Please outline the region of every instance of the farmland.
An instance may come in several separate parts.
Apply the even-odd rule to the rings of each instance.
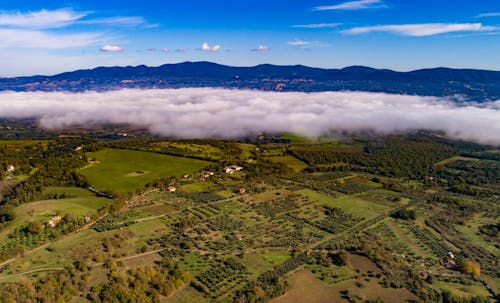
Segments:
[[[136,151],[116,149],[105,149],[95,153],[90,153],[86,156],[90,159],[91,164],[81,170],[81,173],[86,176],[92,185],[97,189],[102,191],[106,190],[115,191],[121,193],[134,192],[136,188],[139,188],[151,181],[163,177],[177,177],[198,171],[207,166],[209,162],[160,154]]]
[[[99,302],[110,291],[139,287],[161,302],[249,302],[385,302],[467,300],[462,302],[493,302],[498,288],[498,215],[498,184],[494,183],[497,161],[482,158],[492,147],[469,145],[425,135],[418,137],[380,138],[363,146],[355,142],[316,142],[296,139],[289,143],[272,143],[216,141],[155,141],[150,139],[114,141],[71,139],[47,141],[44,148],[67,155],[63,173],[36,165],[50,160],[40,157],[25,169],[36,172],[27,175],[8,192],[2,205],[0,279],[0,294],[5,297],[21,293],[25,280],[37,283],[36,296],[56,301]],[[391,156],[411,148],[412,164],[395,162]],[[68,288],[46,292],[55,283],[65,283]],[[15,188],[33,189],[33,195],[19,195]],[[223,169],[233,164],[243,168],[230,174]],[[20,149],[35,158],[42,150]],[[59,215],[61,221],[52,227],[46,222]],[[6,159],[19,160],[7,146]],[[475,160],[462,158],[465,152]],[[381,145],[380,140],[397,143]],[[472,186],[463,180],[474,180]]]

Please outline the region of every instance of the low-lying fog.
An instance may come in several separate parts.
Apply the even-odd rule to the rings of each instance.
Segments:
[[[233,138],[265,132],[271,133],[288,132],[314,137],[333,131],[356,131],[371,130],[382,133],[391,133],[417,129],[441,130],[451,137],[483,143],[500,145],[500,101],[478,104],[457,105],[446,99],[428,97],[359,92],[330,92],[308,93],[291,92],[287,93],[207,88],[187,88],[183,89],[161,89],[139,90],[132,89],[104,92],[69,93],[55,92],[0,92],[0,118],[38,118],[41,126],[51,129],[59,129],[69,126],[108,123],[126,123],[139,126],[146,126],[152,133],[183,138]]]

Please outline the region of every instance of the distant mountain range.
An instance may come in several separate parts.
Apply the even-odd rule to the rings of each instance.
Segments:
[[[185,62],[177,64],[167,64],[157,67],[150,67],[143,65],[132,67],[99,67],[94,69],[73,71],[50,76],[38,76],[7,78],[0,78],[0,91],[10,90],[17,91],[64,91],[79,92],[88,90],[101,91],[129,88],[172,88],[195,87],[216,87],[246,89],[255,89],[269,91],[300,91],[307,92],[330,91],[361,91],[430,96],[463,96],[467,99],[481,102],[500,99],[500,71],[440,68],[424,69],[407,72],[398,72],[386,69],[376,69],[360,66],[353,66],[340,69],[328,69],[314,68],[300,65],[288,66],[280,66],[265,64],[252,67],[233,67],[207,62]]]

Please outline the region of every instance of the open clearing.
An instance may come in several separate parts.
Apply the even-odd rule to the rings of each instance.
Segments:
[[[278,156],[274,157],[270,157],[268,158],[270,161],[283,164],[297,172],[299,172],[306,168],[307,168],[307,164],[299,160],[292,156]]]
[[[457,283],[446,282],[440,281],[435,281],[432,285],[435,287],[444,291],[448,291],[457,296],[465,298],[475,296],[480,296],[489,297],[490,295],[486,288],[481,284],[479,282],[475,282],[470,285],[465,285]]]
[[[39,143],[48,143],[52,140],[0,140],[0,148],[1,146],[18,147],[23,147],[28,146],[35,145]]]
[[[165,302],[172,303],[181,303],[202,302],[207,302],[208,300],[202,296],[200,292],[197,291],[191,287],[186,285],[177,290],[173,293],[173,295],[168,298],[167,298]]]
[[[500,249],[496,247],[494,242],[490,242],[486,241],[482,236],[481,238],[479,231],[479,227],[484,224],[495,224],[495,219],[487,219],[479,215],[476,215],[464,225],[457,224],[453,226],[476,245],[485,249],[496,255],[500,255]]]
[[[317,303],[321,303],[340,302],[341,300],[340,294],[333,288],[317,279],[312,273],[305,269],[301,269],[289,276],[289,279],[291,286],[290,290],[283,295],[270,301],[272,303],[296,303],[300,302]]]
[[[60,188],[48,188],[45,193],[65,193],[70,197],[61,199],[42,200],[23,204],[15,208],[14,211],[16,215],[15,219],[4,229],[0,233],[0,239],[6,237],[14,228],[26,225],[30,222],[36,220],[43,222],[58,214],[65,215],[63,214],[70,213],[76,217],[80,217],[97,213],[96,211],[111,201],[105,198],[97,197],[91,192],[87,190],[79,188]]]
[[[301,269],[289,275],[290,288],[284,295],[270,301],[273,303],[305,302],[316,303],[339,302],[345,302],[341,292],[347,291],[352,295],[363,301],[381,299],[385,302],[406,302],[410,300],[417,300],[419,299],[407,290],[403,288],[396,289],[392,288],[383,288],[378,282],[377,278],[371,278],[360,283],[355,283],[360,280],[353,278],[337,283],[333,285],[329,285],[315,277],[309,270]],[[360,274],[370,271],[376,273],[380,271],[375,264],[365,257],[354,255],[350,255],[351,262],[354,269],[360,270]]]
[[[379,204],[366,201],[355,196],[351,195],[342,196],[338,198],[330,197],[312,190],[306,189],[298,192],[302,193],[310,198],[315,200],[324,205],[341,208],[347,212],[351,213],[351,214],[363,217],[367,219],[373,218],[389,210],[390,208],[386,206]]]
[[[459,160],[468,161],[478,161],[478,160],[473,158],[460,156],[454,156],[439,162],[434,165],[439,166],[443,166]]]
[[[87,177],[91,184],[99,190],[108,190],[115,191],[122,194],[132,191],[145,185],[151,181],[163,177],[178,177],[198,171],[210,164],[210,162],[199,160],[154,153],[116,149],[105,149],[100,151],[86,154],[89,159],[94,159],[94,165],[85,168],[79,171]]]

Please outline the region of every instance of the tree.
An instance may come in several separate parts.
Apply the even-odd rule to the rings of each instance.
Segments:
[[[13,220],[15,215],[14,216],[13,207],[9,205],[3,205],[5,206],[0,206],[0,224],[3,223]]]
[[[66,213],[63,218],[65,222],[69,223],[73,221],[74,219],[74,218],[73,214],[69,213]]]
[[[397,219],[410,220],[415,220],[416,218],[416,211],[413,209],[402,209],[404,210],[400,210],[393,214],[392,216]]]
[[[33,234],[38,234],[44,229],[44,225],[41,222],[37,221],[34,221],[30,222],[27,228],[30,233]]]
[[[349,252],[348,254],[345,250],[340,250],[338,253],[330,255],[330,257],[335,265],[342,266],[350,266],[351,262],[350,264]]]
[[[469,260],[462,260],[458,262],[458,268],[462,273],[471,275],[476,278],[480,277],[481,273],[479,264],[473,261]]]
[[[260,299],[264,297],[266,294],[264,290],[260,285],[256,285],[252,290],[256,298],[256,299]]]

